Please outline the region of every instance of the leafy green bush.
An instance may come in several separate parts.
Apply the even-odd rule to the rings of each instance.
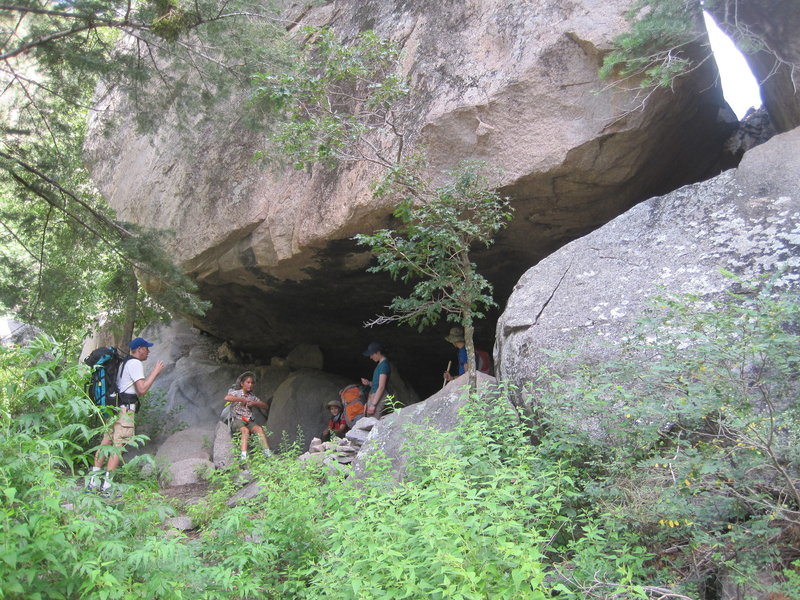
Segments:
[[[567,378],[548,373],[531,399],[531,410],[543,427],[541,448],[562,454],[564,449],[594,477],[585,485],[588,496],[636,528],[658,559],[652,562],[654,580],[679,583],[689,594],[710,594],[717,578],[726,577],[760,589],[789,594],[785,571],[800,555],[792,541],[800,522],[800,472],[797,467],[800,415],[797,400],[800,389],[800,306],[795,292],[784,292],[767,284],[744,288],[720,302],[695,296],[661,298],[613,363],[573,370]]]
[[[643,561],[642,550],[623,534],[616,535],[597,525],[595,547],[574,545],[587,535],[580,530],[583,519],[596,514],[582,505],[578,484],[570,467],[544,459],[528,444],[503,391],[489,396],[473,396],[463,416],[463,423],[453,432],[445,433],[419,425],[409,432],[407,476],[401,481],[394,480],[379,455],[370,476],[362,481],[345,481],[331,498],[339,502],[325,526],[329,531],[329,548],[311,570],[311,584],[302,598],[364,599],[369,598],[549,598],[556,591],[563,598],[580,598],[583,578],[601,573],[610,586],[637,594],[631,578]],[[598,558],[612,555],[602,567]],[[620,564],[626,565],[625,574],[620,578]],[[562,575],[554,566],[562,566]]]
[[[16,418],[5,409],[0,432],[0,481],[3,490],[0,526],[0,598],[248,598],[272,596],[290,598],[544,598],[556,593],[562,598],[580,598],[587,587],[599,585],[618,594],[642,595],[635,581],[647,556],[633,535],[603,526],[606,518],[584,502],[575,470],[531,447],[502,391],[472,399],[461,426],[451,434],[417,428],[409,432],[409,470],[405,481],[396,481],[386,460],[373,460],[364,480],[344,480],[341,472],[315,462],[298,461],[294,450],[265,460],[257,452],[248,465],[261,494],[234,507],[227,501],[240,484],[238,469],[213,475],[208,498],[187,510],[200,528],[197,536],[169,533],[164,522],[175,510],[132,470],[119,474],[118,497],[108,500],[85,492],[75,468],[91,460],[91,442],[98,432],[84,425],[93,408],[82,394],[83,375],[78,368],[60,368],[58,360],[43,363],[20,349],[2,358],[15,367],[2,385]]]
[[[96,409],[82,391],[86,375],[84,367],[63,367],[58,348],[42,338],[28,348],[1,351],[3,402],[0,418],[0,543],[0,598],[64,598],[69,597],[124,598],[127,590],[138,589],[147,597],[169,597],[158,593],[158,586],[170,586],[170,579],[137,579],[134,575],[135,548],[152,542],[152,533],[169,510],[142,487],[130,488],[120,505],[109,504],[94,494],[85,494],[75,471],[90,461],[91,453],[87,451],[100,431],[88,425]],[[159,570],[179,568],[180,560],[159,564]]]
[[[306,599],[349,598],[546,598],[555,593],[562,598],[583,598],[584,590],[594,586],[632,597],[643,594],[635,582],[648,556],[634,535],[605,527],[606,518],[584,502],[574,468],[543,456],[527,442],[525,429],[519,425],[503,389],[488,396],[474,396],[457,431],[445,433],[420,426],[409,430],[407,477],[396,481],[388,461],[377,453],[367,466],[367,475],[360,479],[344,479],[340,471],[313,461],[299,462],[294,454],[252,459],[249,466],[261,494],[232,508],[226,503],[239,469],[214,477],[215,490],[204,503],[191,508],[192,517],[205,524],[201,539],[205,560],[215,560],[228,575],[217,583],[235,598],[256,595]]]
[[[76,463],[85,463],[83,449],[99,431],[90,426],[93,417],[99,414],[82,389],[88,377],[85,367],[77,366],[65,367],[59,346],[41,336],[33,341],[29,347],[14,349],[0,348],[0,420],[5,430],[18,431],[54,442],[54,452],[48,452],[48,464],[71,470]]]

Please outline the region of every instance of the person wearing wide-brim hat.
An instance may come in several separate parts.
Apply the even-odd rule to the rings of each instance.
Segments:
[[[445,339],[458,349],[457,362],[457,373],[456,377],[465,373],[467,369],[468,357],[463,328],[459,326],[453,326]],[[475,347],[476,370],[486,373],[491,373],[492,368],[490,356],[487,352]],[[444,372],[443,376],[445,381],[449,382],[456,378],[448,371]]]
[[[333,434],[342,438],[348,429],[347,423],[345,418],[341,401],[337,399],[332,399],[326,403],[326,408],[330,411],[331,417],[328,423],[327,428],[322,432],[322,441],[328,441]]]
[[[450,329],[449,333],[444,339],[452,344],[458,349],[457,362],[457,376],[463,375],[466,370],[468,359],[463,328],[459,326],[455,326]],[[444,372],[443,377],[445,381],[452,381],[455,377],[448,371]]]
[[[370,390],[365,411],[366,416],[371,416],[380,417],[385,407],[387,391],[391,370],[389,362],[387,358],[383,353],[383,347],[377,342],[371,342],[362,354],[377,363],[373,372],[372,381],[361,377],[361,383],[366,386],[370,386]]]

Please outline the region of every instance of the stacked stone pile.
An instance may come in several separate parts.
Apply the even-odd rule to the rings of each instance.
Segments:
[[[357,421],[352,429],[346,433],[344,439],[334,438],[327,442],[322,442],[320,438],[314,438],[310,444],[309,451],[300,456],[301,460],[315,459],[327,464],[334,462],[344,465],[348,465],[353,462],[374,426],[378,423],[378,419],[371,417],[364,417]]]

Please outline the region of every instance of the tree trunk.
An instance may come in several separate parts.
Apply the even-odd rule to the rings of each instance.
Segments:
[[[471,314],[469,317],[464,319],[464,337],[467,354],[467,366],[469,377],[469,392],[473,393],[477,391],[477,382],[476,365],[474,341],[474,327],[472,323]]]
[[[136,321],[138,288],[138,281],[133,273],[131,273],[131,285],[125,296],[125,305],[123,326],[122,337],[118,346],[127,350],[130,342],[133,338],[133,333]]]

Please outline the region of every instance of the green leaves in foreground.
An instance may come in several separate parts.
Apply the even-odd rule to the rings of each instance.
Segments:
[[[583,598],[581,588],[597,576],[620,590],[633,591],[629,580],[643,560],[642,550],[598,522],[595,537],[578,547],[572,545],[581,537],[580,526],[591,513],[582,504],[575,472],[558,462],[545,461],[528,443],[503,390],[472,396],[462,414],[463,421],[454,432],[444,433],[419,424],[407,428],[405,475],[397,482],[389,476],[372,475],[362,482],[345,481],[336,496],[336,518],[325,523],[330,536],[329,548],[311,571],[311,586],[304,598],[325,599],[451,599],[545,599],[557,591],[560,598]],[[382,473],[380,454],[374,455],[375,473]]]
[[[4,598],[233,598],[282,597],[303,600],[486,599],[717,597],[714,585],[738,586],[750,597],[761,593],[797,599],[799,556],[793,539],[798,523],[798,374],[800,370],[800,303],[795,292],[738,283],[739,291],[723,299],[680,297],[659,299],[616,361],[550,373],[530,399],[537,444],[519,418],[508,389],[484,390],[470,397],[453,432],[441,432],[419,422],[403,431],[405,467],[401,477],[380,453],[373,454],[359,480],[288,452],[266,460],[255,453],[249,465],[261,494],[231,507],[227,502],[241,471],[216,473],[207,500],[191,509],[199,530],[189,538],[168,530],[163,520],[170,510],[129,464],[121,474],[121,503],[105,502],[80,490],[80,479],[69,475],[88,461],[92,451],[81,426],[80,395],[72,370],[59,371],[59,362],[27,360],[18,350],[3,356],[3,402],[0,418],[0,576]]]
[[[636,598],[635,580],[646,555],[629,535],[605,526],[605,517],[584,505],[574,469],[541,456],[527,441],[503,390],[471,398],[457,431],[444,433],[419,425],[408,430],[407,474],[402,481],[394,480],[387,462],[377,455],[368,465],[363,480],[346,479],[325,465],[301,461],[291,450],[265,460],[257,452],[248,465],[262,493],[229,507],[229,495],[241,487],[239,468],[213,475],[211,494],[189,511],[200,528],[189,537],[170,529],[164,520],[174,512],[130,463],[115,476],[121,495],[113,500],[82,492],[82,478],[69,475],[71,467],[90,457],[91,446],[78,437],[65,438],[71,397],[77,392],[70,370],[60,373],[38,362],[12,361],[13,375],[2,382],[14,398],[41,398],[41,402],[13,405],[27,411],[12,420],[4,408],[0,426],[0,598],[209,599],[293,598],[297,600],[503,598],[514,599],[577,598],[600,577],[607,589]],[[35,421],[50,423],[32,433],[28,427]],[[73,424],[84,417],[74,413]],[[58,455],[60,462],[45,460]]]

